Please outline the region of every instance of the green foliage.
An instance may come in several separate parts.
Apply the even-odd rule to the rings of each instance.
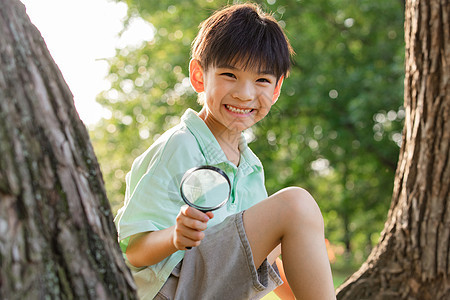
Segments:
[[[267,190],[271,193],[290,185],[302,186],[309,190],[317,200],[324,214],[328,239],[334,244],[342,244],[362,260],[381,232],[390,202],[404,116],[402,105],[403,94],[403,13],[401,1],[381,0],[319,0],[313,1],[269,0],[259,2],[267,11],[271,11],[284,27],[296,53],[290,77],[284,83],[282,95],[268,116],[248,132],[253,138],[250,146],[260,158],[265,167]],[[153,40],[138,47],[117,50],[117,55],[109,61],[111,88],[99,95],[98,101],[112,112],[112,118],[100,121],[91,131],[92,140],[103,170],[107,190],[114,212],[120,207],[125,190],[125,177],[134,158],[146,150],[161,133],[176,124],[186,108],[200,109],[188,80],[188,69],[190,44],[197,32],[198,24],[228,1],[209,0],[205,1],[177,0],[168,4],[164,1],[125,0],[129,7],[129,19],[140,16],[154,25],[156,30]]]

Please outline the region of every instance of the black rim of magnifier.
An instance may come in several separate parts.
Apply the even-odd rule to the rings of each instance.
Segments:
[[[225,172],[221,169],[213,166],[205,165],[203,166],[195,167],[186,171],[186,172],[182,178],[180,186],[180,192],[181,196],[185,203],[192,207],[193,207],[203,212],[213,211],[220,208],[221,207],[227,202],[231,194],[231,184],[229,178]],[[229,188],[229,192],[227,197],[223,202],[216,206],[211,207],[207,207],[199,206],[189,201],[185,196],[182,189],[184,181],[194,172],[200,170],[205,170],[203,169],[207,169],[215,171],[222,175],[227,181]]]

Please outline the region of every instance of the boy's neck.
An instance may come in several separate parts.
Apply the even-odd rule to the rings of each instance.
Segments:
[[[240,136],[235,136],[231,139],[225,139],[224,140],[223,135],[216,135],[213,133],[224,153],[230,162],[237,166],[239,166],[240,158],[240,152],[239,148]]]
[[[237,166],[239,165],[240,158],[240,154],[239,145],[241,137],[241,132],[231,130],[218,122],[215,122],[213,118],[206,118],[207,112],[203,109],[197,114],[205,123],[212,133],[216,139],[227,158],[231,162]]]

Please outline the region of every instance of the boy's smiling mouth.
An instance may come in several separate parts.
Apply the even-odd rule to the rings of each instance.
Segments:
[[[247,109],[239,108],[232,106],[228,104],[225,104],[226,109],[234,113],[243,114],[247,114],[251,113],[254,109],[248,108]]]

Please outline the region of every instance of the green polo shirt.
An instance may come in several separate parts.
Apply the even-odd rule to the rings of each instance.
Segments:
[[[141,299],[152,299],[162,287],[176,265],[183,259],[185,251],[178,251],[162,261],[154,265],[142,268],[135,268],[127,261],[125,252],[130,236],[138,233],[159,230],[175,225],[175,221],[181,206],[185,204],[180,196],[179,187],[183,175],[188,169],[204,165],[210,165],[218,167],[225,171],[229,178],[232,186],[231,196],[227,204],[214,212],[214,218],[207,223],[209,227],[220,223],[228,216],[244,210],[266,198],[267,194],[264,184],[264,177],[262,164],[256,156],[248,147],[243,134],[239,146],[241,154],[239,167],[235,166],[228,160],[216,139],[204,122],[197,115],[195,111],[188,109],[183,115],[179,124],[166,132],[145,152],[135,160],[130,171],[126,177],[126,191],[124,205],[119,211],[114,221],[118,231],[118,238],[126,261],[131,270],[138,287],[138,293]]]

